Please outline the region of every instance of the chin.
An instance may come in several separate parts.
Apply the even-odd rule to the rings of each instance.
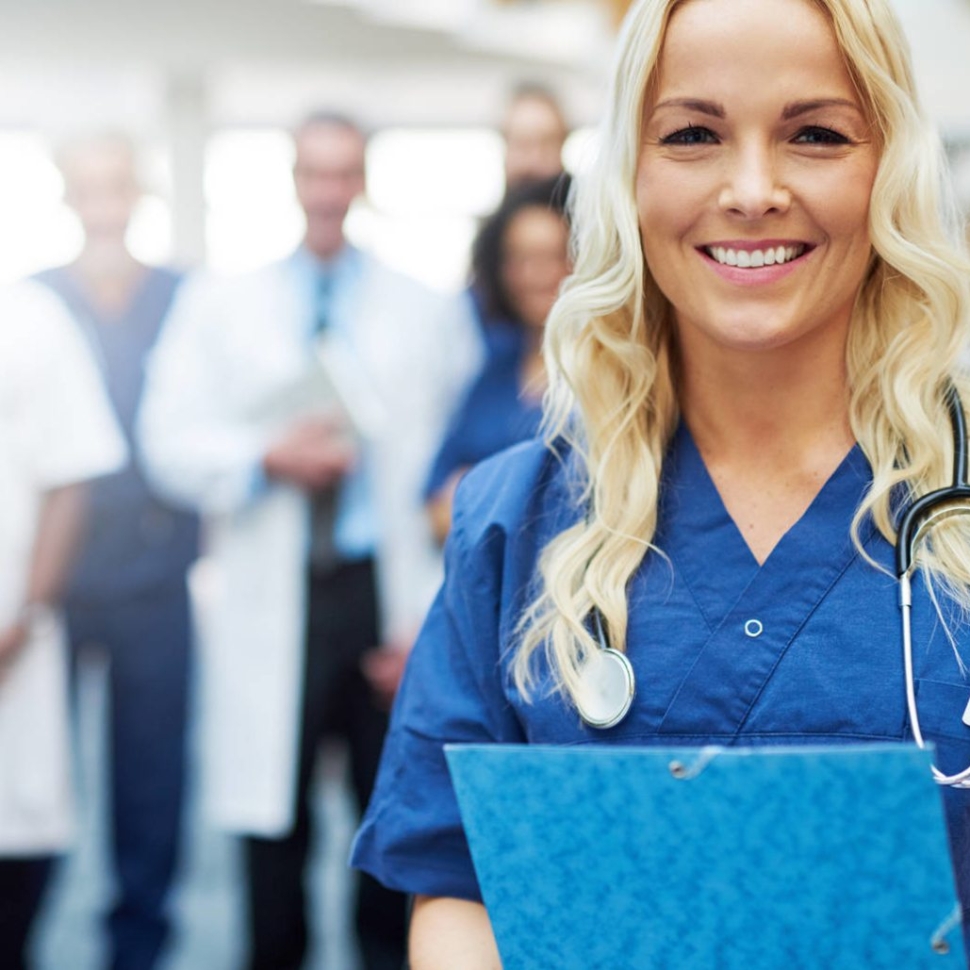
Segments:
[[[767,313],[764,307],[752,308],[748,313],[741,307],[735,307],[731,313],[724,312],[705,314],[706,322],[689,326],[687,330],[699,335],[702,342],[712,346],[719,346],[727,350],[756,352],[777,350],[789,346],[803,346],[815,338],[832,337],[833,327],[821,320],[815,321],[802,316],[783,312]]]

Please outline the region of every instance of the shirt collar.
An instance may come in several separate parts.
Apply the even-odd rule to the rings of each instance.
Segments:
[[[320,274],[329,274],[334,281],[346,281],[356,278],[360,271],[362,263],[362,252],[348,243],[330,260],[322,260],[314,254],[302,244],[290,255],[289,261],[294,270],[301,276],[309,280],[316,280]]]

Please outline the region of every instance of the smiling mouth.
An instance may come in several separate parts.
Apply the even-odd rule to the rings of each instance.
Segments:
[[[812,248],[806,244],[797,244],[793,245],[782,245],[755,250],[739,250],[716,246],[706,246],[700,247],[704,253],[721,265],[743,268],[761,268],[765,266],[782,265],[800,257]]]

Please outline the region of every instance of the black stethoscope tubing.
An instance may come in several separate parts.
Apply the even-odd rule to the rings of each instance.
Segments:
[[[932,513],[944,506],[960,501],[970,501],[970,485],[967,480],[967,434],[965,417],[961,400],[955,386],[951,383],[947,390],[947,404],[953,432],[954,451],[952,484],[924,495],[912,502],[903,515],[898,531],[895,549],[895,564],[897,580],[907,575],[913,566],[914,550],[920,527]]]

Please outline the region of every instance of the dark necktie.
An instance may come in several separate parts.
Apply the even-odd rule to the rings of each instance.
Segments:
[[[339,483],[334,483],[311,494],[311,527],[310,564],[312,569],[326,571],[336,564],[337,556],[334,540]],[[317,279],[315,294],[314,319],[314,341],[318,341],[329,326],[332,300],[333,280],[330,273],[320,272]]]

